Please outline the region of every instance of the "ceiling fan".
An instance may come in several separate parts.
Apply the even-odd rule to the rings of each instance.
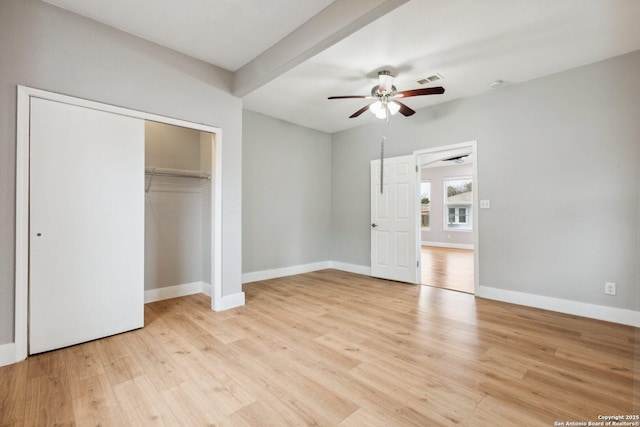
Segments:
[[[455,163],[459,164],[464,163],[464,159],[470,155],[468,154],[462,154],[464,155],[455,156],[450,158],[444,159],[441,160],[444,161],[452,161]]]
[[[409,90],[398,92],[396,88],[393,84],[394,76],[387,70],[378,71],[379,84],[373,87],[370,96],[359,95],[345,96],[332,96],[327,99],[349,99],[353,98],[362,99],[371,99],[376,101],[365,106],[348,117],[353,118],[357,117],[369,108],[378,118],[389,120],[389,116],[397,113],[398,111],[405,116],[411,116],[416,112],[398,100],[398,99],[416,96],[440,94],[445,92],[444,87],[435,87]]]

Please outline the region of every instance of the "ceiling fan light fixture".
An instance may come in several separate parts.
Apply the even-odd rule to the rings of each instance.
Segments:
[[[392,101],[390,102],[377,101],[369,106],[370,111],[375,114],[377,118],[382,119],[387,119],[387,108],[390,115],[395,115],[400,109],[400,105],[397,103]]]
[[[381,101],[376,101],[369,106],[370,111],[377,116],[379,116],[379,114],[384,114],[385,112],[384,107]]]

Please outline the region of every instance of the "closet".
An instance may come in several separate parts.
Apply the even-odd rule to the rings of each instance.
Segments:
[[[212,283],[212,255],[218,264],[218,251],[212,250],[214,209],[219,213],[219,206],[215,204],[214,175],[215,133],[155,121],[132,111],[29,89],[54,100],[31,97],[27,104],[20,98],[19,105],[29,105],[27,126],[28,144],[19,143],[19,151],[29,154],[20,165],[19,176],[27,170],[29,187],[17,185],[17,198],[28,195],[26,207],[17,213],[17,237],[24,236],[28,245],[17,245],[17,330],[27,338],[23,348],[25,356],[68,346],[144,327],[144,300],[164,298],[208,290]],[[167,119],[179,124],[188,123]]]
[[[211,282],[211,206],[213,134],[196,130],[146,120],[145,128],[145,285],[147,300],[154,294],[184,287],[199,289],[206,288]]]

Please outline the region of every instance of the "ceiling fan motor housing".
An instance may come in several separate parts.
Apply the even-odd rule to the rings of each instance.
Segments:
[[[371,92],[371,96],[380,98],[385,97],[390,97],[395,96],[397,92],[397,88],[393,85],[391,85],[390,89],[386,90],[379,85],[377,85],[372,88]]]

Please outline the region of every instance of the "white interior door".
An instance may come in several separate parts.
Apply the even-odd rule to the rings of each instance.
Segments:
[[[418,259],[417,240],[418,220],[416,186],[417,176],[415,155],[384,159],[384,177],[383,192],[380,191],[380,176],[381,164],[380,160],[371,161],[371,274],[375,277],[410,283],[418,283]]]
[[[144,323],[144,280],[144,120],[32,97],[30,131],[30,200],[29,339],[29,353],[33,354],[67,346],[142,327]]]

